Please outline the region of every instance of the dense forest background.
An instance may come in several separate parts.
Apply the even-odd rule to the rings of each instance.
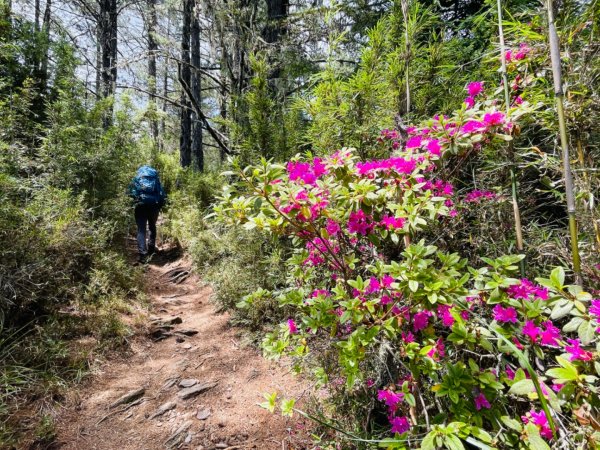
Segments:
[[[571,168],[565,176],[553,86],[546,5],[527,0],[502,2],[504,43],[514,59],[501,52],[497,3],[481,0],[350,0],[330,1],[246,0],[26,0],[0,0],[0,418],[0,441],[12,445],[43,445],[53,439],[51,406],[71,383],[79,381],[103,352],[125,346],[133,331],[118,318],[144,304],[139,269],[128,264],[125,243],[132,227],[132,211],[125,190],[137,167],[146,162],[158,167],[170,200],[163,214],[162,239],[182,246],[194,259],[198,273],[215,286],[215,298],[223,308],[234,310],[234,322],[248,327],[257,340],[292,313],[278,306],[277,297],[265,294],[249,308],[235,309],[243,297],[256,291],[273,292],[287,285],[289,272],[285,262],[294,247],[286,239],[265,236],[250,226],[229,226],[211,218],[212,204],[227,197],[227,186],[240,178],[229,169],[269,160],[283,163],[299,153],[323,157],[348,146],[361,160],[387,157],[394,151],[383,142],[392,130],[400,148],[407,142],[409,126],[468,109],[479,93],[468,92],[469,82],[482,81],[488,96],[486,108],[522,107],[523,113],[510,139],[475,154],[455,152],[445,160],[441,173],[461,195],[474,190],[493,193],[494,202],[473,202],[456,221],[426,231],[440,249],[459,252],[471,263],[516,252],[526,255],[522,271],[531,279],[563,265],[569,278],[597,297],[600,288],[599,129],[600,90],[600,7],[597,1],[563,1],[553,7],[561,48],[566,126]],[[580,269],[574,269],[565,178],[574,183]],[[370,409],[343,398],[338,406],[356,411],[356,420],[339,418],[339,426],[372,431]],[[41,405],[39,419],[25,421],[18,414],[24,399]],[[503,105],[504,85],[510,82],[509,104]],[[514,198],[522,225],[515,227]],[[510,65],[503,82],[502,58]]]

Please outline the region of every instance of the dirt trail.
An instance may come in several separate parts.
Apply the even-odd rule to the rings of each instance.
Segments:
[[[175,448],[190,449],[300,449],[310,447],[303,438],[303,424],[296,419],[286,419],[268,412],[257,405],[262,400],[262,393],[277,391],[288,397],[301,397],[305,386],[289,373],[289,368],[263,359],[257,350],[241,346],[237,331],[229,326],[227,314],[216,314],[210,299],[211,289],[200,285],[195,277],[187,274],[188,266],[181,260],[166,262],[163,257],[147,267],[146,276],[148,292],[152,302],[147,336],[133,339],[130,354],[121,359],[107,361],[92,380],[77,390],[60,415],[57,426],[58,433],[54,448],[65,450],[146,450]],[[135,389],[139,399],[110,408],[111,404]],[[153,418],[161,406],[168,411]],[[192,395],[186,399],[181,397],[190,390]],[[167,324],[172,318],[174,322],[171,329]]]

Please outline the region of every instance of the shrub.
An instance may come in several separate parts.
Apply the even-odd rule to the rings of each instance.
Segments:
[[[362,161],[348,148],[323,158],[295,159],[284,166],[263,161],[260,165],[234,171],[240,182],[226,191],[215,211],[222,222],[290,239],[293,251],[286,264],[289,275],[285,286],[271,292],[260,290],[246,297],[242,306],[249,309],[270,299],[291,311],[287,320],[264,338],[263,347],[268,356],[291,355],[332,393],[332,402],[351,404],[358,417],[331,411],[332,418],[355,430],[344,435],[391,448],[464,448],[466,442],[480,448],[548,448],[548,443],[570,447],[600,440],[599,432],[579,418],[600,405],[598,394],[600,302],[577,286],[566,285],[564,271],[557,267],[548,278],[532,280],[513,278],[520,256],[483,257],[483,267],[471,267],[459,253],[441,251],[434,243],[471,203],[489,201],[494,194],[478,191],[459,197],[439,169],[449,157],[492,151],[496,144],[510,139],[514,122],[524,110],[513,108],[511,118],[497,111],[474,108],[457,112],[452,118],[438,117],[409,131],[408,139],[390,158]],[[367,423],[366,433],[355,423]],[[281,406],[289,413],[288,401]]]

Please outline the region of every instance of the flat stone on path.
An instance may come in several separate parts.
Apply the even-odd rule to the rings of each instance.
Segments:
[[[184,379],[180,381],[179,386],[181,388],[187,388],[191,387],[195,385],[200,381],[196,379]]]
[[[198,411],[196,417],[199,420],[206,420],[211,414],[210,409],[206,408]]]
[[[145,392],[145,388],[140,388],[130,391],[122,396],[110,405],[111,409],[123,404],[129,403],[143,396]]]
[[[218,384],[215,382],[204,382],[206,383],[197,384],[191,387],[187,388],[181,390],[178,394],[181,399],[187,399],[197,395],[210,389],[216,386]]]

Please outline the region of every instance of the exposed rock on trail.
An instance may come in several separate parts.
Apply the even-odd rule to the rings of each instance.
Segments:
[[[263,393],[277,391],[287,397],[299,397],[304,388],[302,381],[290,375],[288,368],[263,359],[257,350],[240,345],[236,330],[228,326],[228,315],[216,315],[214,306],[208,301],[211,291],[209,287],[201,287],[185,262],[181,260],[161,265],[159,261],[148,266],[146,274],[147,290],[152,302],[152,311],[145,327],[146,331],[132,340],[130,354],[105,362],[87,384],[73,391],[64,409],[57,411],[57,440],[52,448],[67,450],[98,449],[107,450],[204,449],[228,448],[245,449],[302,449],[311,447],[298,431],[303,428],[298,418],[287,419],[274,415],[259,407]]]

